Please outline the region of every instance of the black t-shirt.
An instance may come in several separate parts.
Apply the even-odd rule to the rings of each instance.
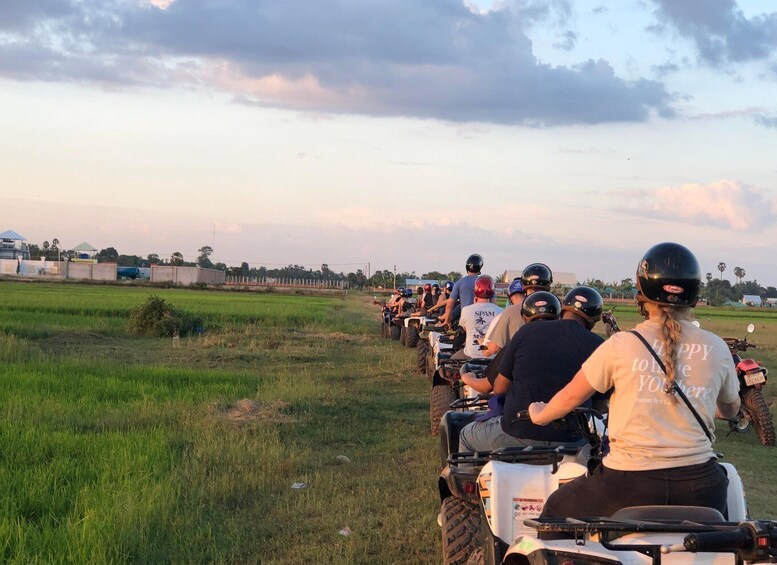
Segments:
[[[546,426],[538,426],[528,421],[513,422],[518,411],[527,409],[532,402],[548,402],[556,393],[570,382],[583,363],[603,341],[601,337],[586,329],[573,320],[560,320],[556,321],[538,320],[525,325],[517,331],[506,348],[498,371],[512,382],[511,388],[506,397],[504,415],[501,421],[503,431],[511,436],[528,439],[561,442],[576,441],[580,436],[572,430],[558,427],[552,423]]]

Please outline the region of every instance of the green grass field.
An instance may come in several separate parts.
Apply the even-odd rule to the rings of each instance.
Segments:
[[[437,444],[428,431],[428,383],[412,373],[413,352],[377,336],[377,310],[363,297],[340,298],[71,285],[0,282],[0,446],[0,561],[12,563],[306,563],[431,563],[439,561],[438,499],[436,494]],[[774,450],[758,446],[753,433],[720,438],[718,446],[742,473],[754,516],[775,515],[777,489]],[[205,334],[178,340],[135,338],[126,331],[129,312],[152,292],[205,320]],[[702,310],[699,316],[706,329],[741,336],[750,319],[759,326],[751,339],[761,347],[753,356],[777,368],[777,317],[761,317],[757,313]],[[619,306],[616,312],[624,329],[638,320],[635,309]],[[308,484],[303,490],[290,488],[297,481]],[[337,533],[346,526],[353,532],[348,537]]]

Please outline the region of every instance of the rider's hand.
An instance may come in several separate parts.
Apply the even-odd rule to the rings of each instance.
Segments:
[[[532,422],[538,425],[546,425],[546,423],[540,423],[537,421],[540,416],[547,405],[545,402],[535,402],[530,404],[528,410],[530,418]]]

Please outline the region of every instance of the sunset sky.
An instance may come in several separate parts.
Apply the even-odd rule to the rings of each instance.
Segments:
[[[197,247],[214,245],[213,260],[229,263],[329,265],[345,272],[366,265],[417,272],[461,270],[470,252],[484,255],[486,272],[494,274],[541,260],[557,270],[611,281],[633,276],[640,254],[654,243],[674,239],[695,250],[704,270],[718,276],[717,262],[746,268],[746,278],[777,286],[777,4],[769,1],[700,0],[588,1],[560,0],[318,0],[0,0],[0,230],[13,229],[35,244],[57,237],[66,248],[87,241],[99,249],[113,245],[122,253],[196,256]]]

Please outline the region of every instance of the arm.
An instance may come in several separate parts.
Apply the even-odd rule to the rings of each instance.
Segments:
[[[495,381],[493,389],[495,394],[503,395],[508,393],[511,387],[512,381],[506,378],[503,374],[499,373]]]
[[[453,308],[453,301],[450,297],[446,302],[445,306],[445,310],[444,314],[440,318],[441,323],[447,323],[450,317],[451,312]]]
[[[730,419],[734,418],[738,415],[740,408],[740,399],[738,398],[734,401],[729,403],[718,400],[717,405],[716,418],[725,419]]]
[[[466,384],[479,393],[488,393],[492,391],[492,387],[488,379],[484,378],[480,378],[476,377],[474,373],[469,372],[461,375],[461,380]]]
[[[485,356],[490,356],[494,355],[499,352],[502,348],[498,345],[492,341],[490,341],[486,344],[486,348],[488,348],[483,352],[487,355]]]
[[[545,425],[566,415],[573,409],[579,406],[594,394],[595,390],[591,385],[582,369],[577,372],[577,373],[571,382],[554,396],[549,403],[539,402],[532,403],[529,407],[529,414],[533,423],[540,425]]]

